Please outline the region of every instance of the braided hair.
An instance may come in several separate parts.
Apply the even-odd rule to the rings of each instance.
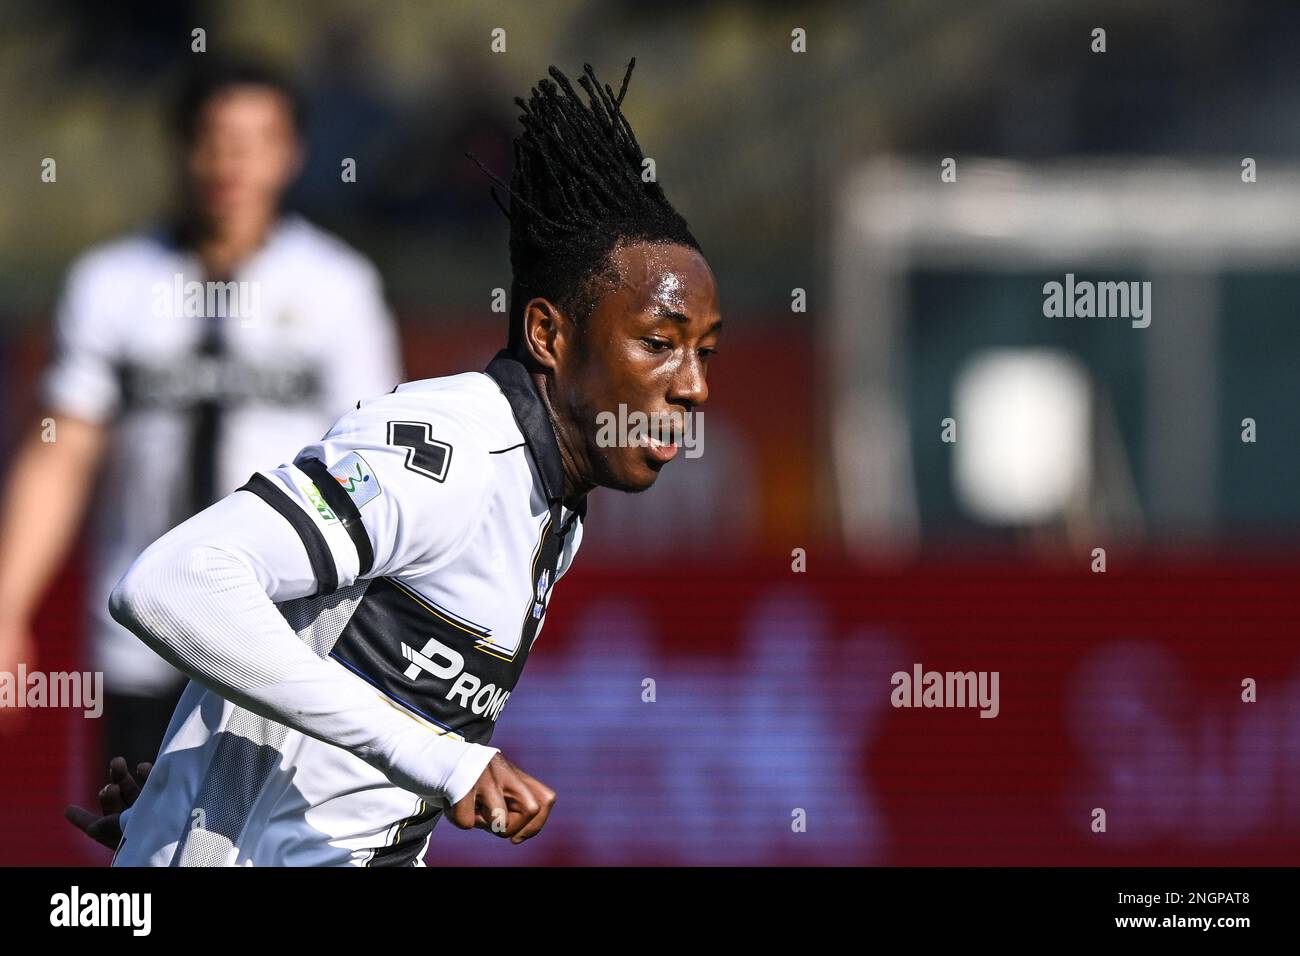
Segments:
[[[643,151],[620,108],[636,61],[632,57],[616,98],[610,86],[600,84],[588,63],[578,81],[588,96],[585,104],[566,76],[552,64],[547,71],[554,81],[542,78],[527,100],[515,97],[524,131],[514,139],[514,168],[509,186],[469,153],[465,153],[511,197],[508,209],[492,186],[491,196],[510,222],[511,277],[508,349],[518,352],[523,340],[523,309],[532,298],[544,296],[582,326],[595,309],[604,283],[616,281],[609,254],[622,243],[639,241],[678,244],[701,250],[683,217],[671,205],[657,181],[642,181]]]

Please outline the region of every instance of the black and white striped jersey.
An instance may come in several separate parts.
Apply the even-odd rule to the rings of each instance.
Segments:
[[[291,462],[253,476],[240,490],[155,543],[147,567],[174,568],[195,553],[188,542],[222,538],[222,528],[262,522],[296,553],[257,555],[264,589],[300,640],[348,681],[436,735],[487,746],[542,628],[553,585],[567,571],[580,544],[586,499],[564,506],[562,466],[551,422],[523,365],[502,351],[484,371],[403,384],[384,397],[366,400]],[[442,806],[439,800],[401,787],[356,753],[256,714],[192,680],[173,716],[152,774],[127,820],[114,865],[418,865]],[[210,663],[195,653],[192,674],[220,674],[233,685],[271,677],[224,677],[258,656],[251,644],[242,658]],[[482,746],[460,768],[453,789],[467,792],[494,751]],[[290,686],[293,671],[272,675]]]

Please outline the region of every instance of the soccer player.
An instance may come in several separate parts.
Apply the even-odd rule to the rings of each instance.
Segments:
[[[705,404],[707,367],[721,327],[716,283],[697,242],[658,184],[642,181],[642,151],[621,109],[634,59],[616,96],[584,65],[585,101],[554,66],[524,102],[511,182],[509,209],[491,192],[509,219],[512,275],[508,344],[483,371],[407,383],[384,396],[362,400],[325,437],[164,536],[143,553],[112,594],[112,614],[153,649],[193,677],[171,721],[160,755],[141,791],[120,760],[101,798],[103,817],[69,807],[71,821],[110,846],[122,831],[114,865],[420,865],[436,819],[445,814],[459,828],[480,827],[520,844],[542,830],[556,794],[487,745],[540,631],[555,582],[568,571],[580,542],[588,492],[597,487],[642,492],[678,450],[670,441],[601,441],[596,419],[620,406],[667,420]]]
[[[187,678],[109,617],[110,590],[142,550],[164,532],[239,486],[253,470],[283,454],[286,441],[302,444],[319,436],[361,396],[385,391],[402,379],[396,337],[376,269],[361,255],[300,216],[281,212],[281,197],[300,167],[302,114],[295,90],[272,69],[251,61],[217,61],[189,79],[175,115],[185,189],[183,207],[172,224],[106,243],[85,253],[70,269],[55,321],[56,351],[43,383],[43,416],[55,420],[54,442],[36,428],[17,456],[0,510],[0,671],[36,665],[31,618],[91,502],[93,521],[88,598],[93,667],[105,674],[104,759],[122,753],[134,761],[152,760]]]

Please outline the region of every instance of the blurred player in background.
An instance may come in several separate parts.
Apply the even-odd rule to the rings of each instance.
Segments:
[[[42,386],[42,412],[16,456],[0,508],[0,671],[38,666],[31,628],[34,612],[66,555],[88,505],[94,505],[88,592],[93,668],[105,672],[104,763],[118,753],[133,761],[153,759],[186,678],[110,618],[106,604],[111,588],[143,548],[177,523],[228,494],[286,448],[314,440],[361,398],[389,391],[402,378],[395,333],[374,266],[342,241],[281,207],[282,196],[302,166],[303,112],[297,92],[276,71],[249,60],[207,66],[187,82],[176,117],[185,192],[180,213],[160,229],[106,243],[85,253],[70,268],[55,319],[55,351]],[[46,417],[54,422],[53,442],[38,427]]]

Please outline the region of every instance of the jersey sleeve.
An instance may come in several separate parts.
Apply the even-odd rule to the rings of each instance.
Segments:
[[[483,505],[492,477],[491,459],[483,442],[454,414],[423,403],[403,402],[401,392],[366,403],[339,421],[321,441],[303,449],[292,462],[256,475],[242,488],[259,496],[289,521],[301,539],[317,581],[316,593],[327,593],[361,580],[409,571],[428,572],[448,562],[468,544],[483,515]]]
[[[497,749],[455,739],[392,703],[333,659],[323,657],[296,633],[275,602],[309,595],[317,574],[299,550],[299,536],[255,498],[238,490],[167,532],[140,555],[115,587],[108,602],[112,617],[180,671],[242,708],[347,751],[382,771],[395,786],[455,803],[471,790]]]
[[[43,403],[53,411],[96,423],[103,423],[113,415],[120,401],[120,384],[115,370],[119,348],[113,309],[119,291],[105,272],[97,257],[91,255],[78,260],[69,270],[54,316],[52,356],[41,385]]]

